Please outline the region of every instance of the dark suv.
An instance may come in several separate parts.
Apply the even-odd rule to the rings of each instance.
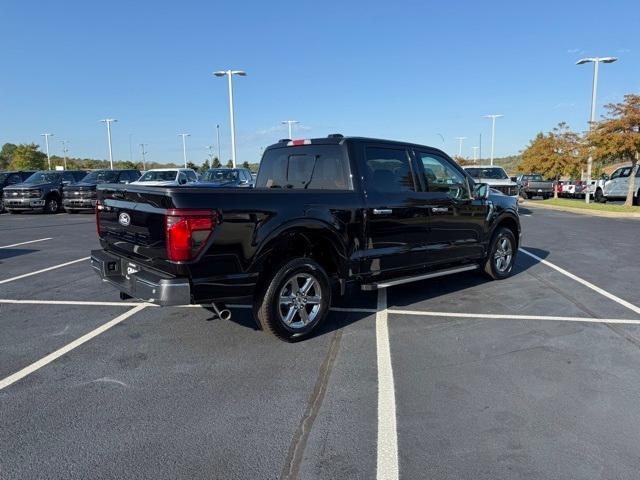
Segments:
[[[53,170],[35,172],[22,183],[11,186],[4,189],[4,204],[7,211],[11,213],[16,213],[22,211],[28,211],[39,210],[48,213],[57,213],[61,207],[62,192],[63,186],[70,185],[78,182],[86,175],[86,171],[72,170],[61,171]]]
[[[21,183],[25,181],[28,177],[35,173],[34,171],[2,171],[0,174],[0,213],[4,212],[3,191],[5,187]]]
[[[127,184],[137,180],[140,176],[139,170],[128,169],[126,170],[96,170],[86,175],[80,182],[64,187],[62,203],[65,209],[68,213],[73,214],[83,210],[94,210],[96,203],[96,188],[98,184]]]

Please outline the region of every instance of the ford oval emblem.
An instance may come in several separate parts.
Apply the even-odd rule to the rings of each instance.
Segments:
[[[120,213],[118,220],[121,225],[125,227],[129,226],[130,224],[131,219],[129,214],[122,212],[124,213]]]

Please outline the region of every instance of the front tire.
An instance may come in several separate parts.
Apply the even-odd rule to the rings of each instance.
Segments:
[[[58,198],[54,196],[53,196],[46,198],[44,209],[44,213],[51,214],[55,214],[59,212],[60,208],[60,206]]]
[[[494,233],[489,250],[489,254],[485,260],[484,267],[484,273],[490,278],[494,280],[499,280],[507,278],[511,276],[517,253],[517,245],[515,237],[512,231],[506,227],[501,227]]]
[[[598,188],[595,193],[595,201],[598,203],[606,203],[606,198],[604,197],[602,189]]]
[[[290,342],[300,340],[308,336],[325,318],[331,305],[331,289],[329,279],[324,269],[316,262],[307,258],[296,258],[285,263],[266,279],[254,302],[254,314],[261,328],[267,332],[282,340]]]

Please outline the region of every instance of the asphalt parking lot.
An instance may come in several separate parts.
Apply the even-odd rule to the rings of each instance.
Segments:
[[[477,479],[549,478],[636,479],[640,468],[640,264],[638,253],[639,221],[589,217],[533,208],[521,210],[524,238],[514,277],[501,282],[489,282],[475,273],[394,287],[386,292],[364,294],[354,289],[336,307],[317,337],[289,345],[256,330],[247,306],[235,305],[231,321],[214,320],[210,311],[200,307],[162,308],[118,301],[117,292],[102,284],[87,263],[90,249],[98,247],[92,215],[1,215],[0,225],[0,478],[210,478],[233,479],[280,478],[396,478]]]

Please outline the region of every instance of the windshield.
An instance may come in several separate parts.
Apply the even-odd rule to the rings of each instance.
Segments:
[[[144,174],[137,182],[158,181],[175,181],[178,172],[175,170],[171,170],[169,171],[149,171]]]
[[[523,175],[523,180],[528,181],[538,182],[542,182],[543,180],[542,176],[540,175],[525,175],[524,177]]]
[[[108,170],[103,171],[98,171],[92,172],[85,176],[81,181],[89,183],[113,183],[117,181],[118,176],[118,172]]]
[[[36,184],[55,183],[60,181],[61,174],[57,172],[51,172],[44,171],[40,172],[33,173],[29,178],[26,179],[24,183]]]
[[[213,169],[206,171],[202,178],[202,181],[213,182],[217,182],[232,181],[237,180],[238,176],[238,171],[234,170],[226,169]]]
[[[467,168],[466,170],[472,177],[477,179],[481,178],[498,180],[501,179],[507,179],[509,178],[506,173],[502,168],[498,167],[490,167],[488,168]]]

